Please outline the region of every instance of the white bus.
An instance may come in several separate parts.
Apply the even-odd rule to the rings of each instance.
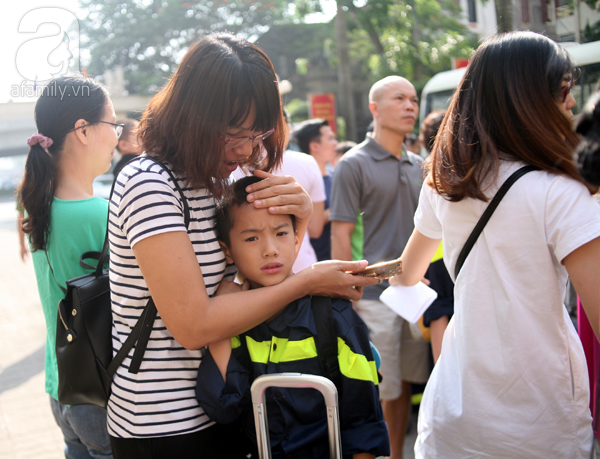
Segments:
[[[581,76],[576,82],[572,92],[578,104],[573,111],[576,115],[581,111],[583,104],[597,87],[600,76],[600,41],[583,44],[563,44],[570,55],[576,66],[580,67],[582,71]],[[433,111],[448,108],[452,96],[467,69],[462,68],[455,70],[440,72],[431,78],[422,91],[420,106],[420,122],[424,119],[426,115]]]

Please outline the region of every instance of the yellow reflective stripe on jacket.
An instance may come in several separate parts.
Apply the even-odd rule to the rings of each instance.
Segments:
[[[295,361],[317,357],[316,345],[313,336],[303,340],[295,341],[290,341],[284,338],[273,337],[271,341],[258,342],[246,335],[246,341],[250,357],[253,362],[267,364],[269,361],[275,363]]]
[[[297,341],[289,341],[288,339],[275,337],[270,341],[264,341],[260,342],[256,341],[250,337],[246,335],[246,341],[251,360],[256,363],[267,364],[269,361],[275,363],[296,361],[318,357],[315,341],[313,337]],[[377,372],[376,363],[367,359],[364,355],[354,353],[342,338],[338,337],[338,359],[340,366],[340,372],[345,376],[350,379],[369,381],[377,385],[379,381]]]
[[[268,363],[268,361],[271,345],[271,341],[258,342],[246,335],[246,340],[247,346],[251,361],[264,364]]]
[[[443,241],[441,241],[439,246],[432,259],[431,262],[432,263],[439,260],[443,258]]]
[[[234,349],[235,349],[241,346],[241,341],[239,337],[240,336],[236,336],[231,338],[231,348]]]
[[[295,341],[289,341],[288,339],[273,337],[273,342],[270,360],[274,363],[297,361],[317,357],[317,353],[316,344],[314,338],[310,337],[303,340]]]
[[[377,372],[376,363],[373,361],[368,361],[364,355],[354,353],[342,338],[338,337],[338,359],[341,373],[345,376],[350,379],[369,381],[377,385],[379,381]]]

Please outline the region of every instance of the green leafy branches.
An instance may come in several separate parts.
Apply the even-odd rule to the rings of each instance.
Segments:
[[[174,70],[190,44],[206,33],[227,30],[247,37],[256,36],[267,29],[266,24],[270,24],[283,17],[289,8],[287,2],[276,0],[257,1],[253,0],[206,0],[196,1],[174,0],[105,0],[101,3],[94,0],[80,0],[82,8],[88,12],[82,28],[82,46],[89,48],[90,61],[87,67],[90,74],[97,75],[116,66],[123,66],[127,80],[126,89],[131,93],[149,93],[161,87]]]

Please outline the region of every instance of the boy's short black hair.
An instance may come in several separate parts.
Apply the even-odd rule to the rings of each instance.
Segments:
[[[307,154],[310,154],[310,143],[314,141],[320,142],[321,134],[321,128],[329,125],[328,121],[318,118],[307,120],[299,124],[293,132],[293,137],[301,151]]]
[[[255,176],[247,176],[238,180],[229,186],[222,197],[217,203],[216,208],[216,220],[215,229],[217,238],[227,246],[230,247],[230,232],[234,225],[234,219],[232,210],[243,205],[253,205],[246,200],[249,193],[245,189],[250,185],[256,183],[263,179]],[[296,232],[296,224],[294,215],[290,214],[291,219],[294,232]]]

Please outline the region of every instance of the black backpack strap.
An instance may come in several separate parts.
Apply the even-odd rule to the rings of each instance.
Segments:
[[[341,376],[338,358],[338,349],[337,334],[334,325],[332,312],[331,297],[312,296],[311,301],[311,306],[316,325],[317,333],[315,337],[317,352],[320,366],[325,376],[333,382],[338,390],[341,394]]]
[[[152,298],[150,298],[138,322],[142,323],[139,333],[139,338],[137,342],[128,373],[138,373],[149,339],[157,313],[156,307]]]
[[[503,184],[497,192],[485,210],[466,242],[458,257],[455,269],[455,279],[456,279],[467,257],[481,233],[486,225],[502,199],[506,193],[515,182],[524,175],[535,170],[539,170],[537,167],[529,165],[521,168],[514,172]]]
[[[123,344],[120,349],[112,360],[107,369],[107,373],[112,377],[123,361],[137,342],[136,349],[132,358],[129,370],[130,373],[138,373],[141,363],[149,338],[157,312],[152,298],[150,298],[142,314],[126,340]]]

